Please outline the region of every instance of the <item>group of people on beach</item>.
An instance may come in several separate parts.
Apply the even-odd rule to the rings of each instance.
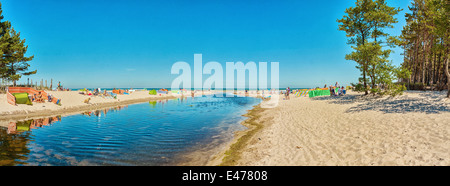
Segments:
[[[97,96],[101,94],[101,89],[99,88],[97,88],[93,90],[92,91],[86,88],[82,89],[81,89],[79,93],[80,94],[87,95],[92,96],[90,95]],[[104,94],[106,94],[106,90],[105,89]]]
[[[97,88],[92,90],[92,91],[86,88],[78,90],[80,91],[79,94],[87,95],[88,96],[98,96],[104,98],[117,99],[117,95],[120,94],[124,94],[128,95],[136,90],[133,89],[127,89],[125,90],[113,88],[113,90],[111,91],[107,91],[105,88],[102,92],[101,88]],[[84,100],[84,103],[89,104],[90,104],[91,97],[89,97]]]
[[[63,88],[63,85],[62,87],[61,82],[58,82],[58,87],[55,89],[58,91],[70,91],[70,89],[68,88]]]
[[[45,101],[43,94],[39,91],[37,94],[29,95],[28,96],[29,100],[31,100],[31,102],[44,103]],[[54,96],[50,94],[47,94],[47,98],[48,102],[52,102],[54,98]]]
[[[329,88],[330,92],[330,96],[342,96],[346,94],[346,90],[344,86],[340,86],[338,82],[337,83],[336,81],[335,86],[330,85],[328,88]],[[325,84],[324,88],[327,88],[327,85]]]
[[[340,86],[338,82],[336,82],[334,86],[331,85],[329,86],[328,87],[326,83],[322,90],[330,90],[330,96],[344,96],[347,92],[346,88],[344,86]],[[283,99],[287,100],[290,100],[290,95],[291,93],[295,93],[295,91],[293,92],[290,87],[287,87],[285,91],[280,91],[280,94],[284,94],[285,98]],[[319,90],[322,88],[316,87],[317,88],[312,90]],[[297,92],[299,91],[298,89]]]
[[[42,92],[38,92],[38,94],[29,95],[29,99],[33,102],[43,103],[44,101],[44,99],[41,93]]]

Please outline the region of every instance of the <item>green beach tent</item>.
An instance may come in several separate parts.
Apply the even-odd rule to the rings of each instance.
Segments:
[[[16,101],[16,104],[23,104],[32,105],[32,103],[28,96],[28,93],[13,93],[11,94],[15,97]]]
[[[152,95],[157,95],[157,91],[154,89],[153,89],[149,91],[149,94]]]

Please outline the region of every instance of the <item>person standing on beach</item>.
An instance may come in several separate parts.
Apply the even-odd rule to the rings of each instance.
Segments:
[[[333,96],[333,88],[330,84],[329,88],[330,92],[330,96]]]
[[[290,91],[290,87],[289,86],[286,90],[286,99],[289,100],[290,99],[289,95]]]

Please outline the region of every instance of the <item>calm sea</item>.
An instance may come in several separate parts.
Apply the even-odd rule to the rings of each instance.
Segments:
[[[53,165],[57,166],[98,165],[174,165],[188,161],[184,156],[196,151],[230,141],[234,131],[246,129],[239,123],[246,119],[242,115],[253,106],[260,103],[260,99],[247,97],[226,97],[205,96],[201,97],[155,101],[86,112],[81,114],[66,116],[57,116],[10,123],[8,127],[0,127],[0,165]],[[205,159],[208,157],[196,157]]]

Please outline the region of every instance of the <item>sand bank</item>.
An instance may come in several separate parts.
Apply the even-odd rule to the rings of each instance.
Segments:
[[[280,96],[278,107],[250,112],[251,116],[246,122],[255,124],[249,131],[256,131],[247,136],[247,131],[237,133],[233,142],[212,158],[207,165],[258,165],[262,166],[271,165],[277,166],[290,165],[396,165],[450,165],[450,100],[445,97],[445,92],[420,92],[408,91],[404,95],[395,98],[389,97],[376,98],[351,92],[343,97],[321,97],[311,98],[291,96],[291,100],[284,100]]]
[[[62,105],[60,106],[50,102],[40,103],[35,103],[31,106],[29,105],[19,104],[16,106],[6,103],[6,94],[0,94],[0,120],[18,120],[37,117],[41,117],[53,115],[66,115],[72,113],[77,113],[88,110],[93,110],[116,106],[144,102],[153,100],[170,99],[180,95],[165,94],[159,95],[149,95],[147,91],[136,91],[128,95],[118,95],[117,99],[109,98],[105,98],[98,96],[90,96],[79,94],[79,91],[48,91],[48,93],[62,100]],[[89,104],[83,103],[86,98],[91,98]]]

